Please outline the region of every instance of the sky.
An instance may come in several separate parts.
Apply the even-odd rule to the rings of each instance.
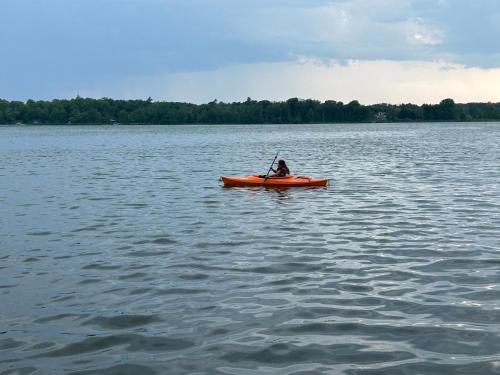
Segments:
[[[358,100],[363,104],[382,103],[436,103],[448,96],[458,102],[489,101],[500,102],[500,0],[18,0],[0,0],[0,98],[12,100],[68,98],[77,96],[124,99],[139,98],[200,103],[216,100],[228,102],[252,99],[285,100],[292,97],[345,101]]]

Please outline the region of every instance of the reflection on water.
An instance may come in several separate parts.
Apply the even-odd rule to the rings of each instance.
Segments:
[[[0,127],[0,374],[188,374],[218,373],[223,374],[498,374],[500,347],[499,282],[500,218],[499,159],[500,123],[480,124],[403,124],[247,126]],[[223,188],[217,176],[246,174],[267,169],[278,145],[292,173],[331,178],[328,188],[303,189]]]

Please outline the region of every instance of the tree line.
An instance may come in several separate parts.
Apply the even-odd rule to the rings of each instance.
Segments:
[[[322,102],[316,100],[292,98],[284,101],[253,100],[249,98],[243,102],[226,103],[215,100],[209,103],[200,105],[188,103],[153,101],[150,97],[146,100],[116,100],[107,98],[97,99],[77,97],[69,100],[36,101],[30,100],[25,102],[0,100],[0,124],[149,124],[211,124],[294,123],[340,123],[363,122],[408,122],[431,121],[477,121],[500,120],[500,103],[475,103],[459,104],[450,99],[444,99],[438,104],[425,104],[421,105],[407,104],[394,105],[390,104],[361,105],[358,101],[352,101],[346,104],[330,100]]]

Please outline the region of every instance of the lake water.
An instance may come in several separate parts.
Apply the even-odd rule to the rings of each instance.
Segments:
[[[394,124],[218,126],[0,127],[0,374],[247,374],[500,374],[500,123],[442,124]],[[330,178],[329,188],[276,190],[254,188],[222,188],[219,175],[265,173],[278,149],[293,173]]]

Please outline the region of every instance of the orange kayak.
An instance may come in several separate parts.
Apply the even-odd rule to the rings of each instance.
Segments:
[[[220,176],[225,186],[261,186],[284,187],[297,187],[320,186],[327,186],[328,179],[320,178],[322,179],[313,178],[306,176],[298,176],[274,177],[262,178],[257,174],[253,174],[248,176]]]

